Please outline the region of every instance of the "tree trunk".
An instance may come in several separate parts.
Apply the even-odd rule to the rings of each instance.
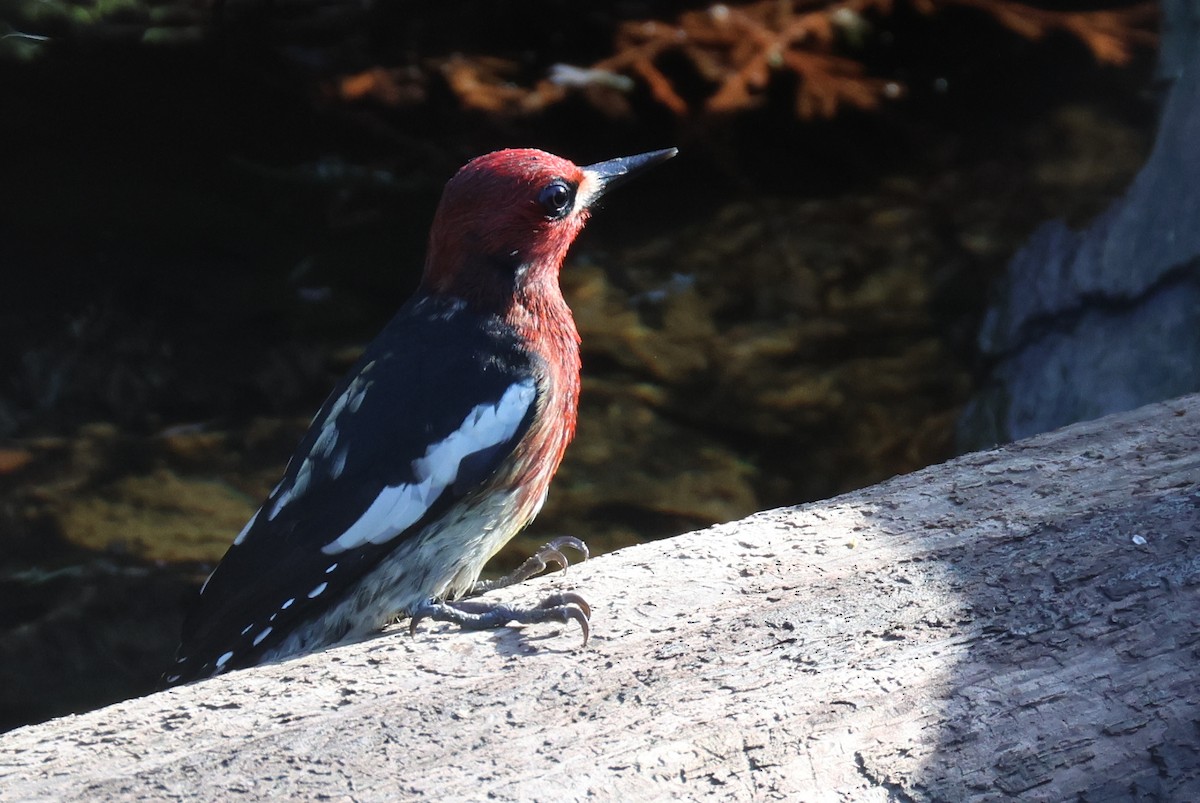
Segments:
[[[576,588],[594,604],[594,636],[585,650],[575,626],[544,625],[464,634],[432,624],[280,665],[263,667],[0,736],[0,799],[45,799],[318,797],[341,799],[616,799],[967,800],[1199,800],[1200,782],[1200,398],[1193,395],[966,457],[826,502],[764,513],[738,522],[610,554],[544,580],[495,594],[496,599],[534,599],[552,587]]]
[[[1193,223],[1200,214],[1200,36],[1200,3],[1195,0],[1163,0],[1159,76],[1167,90],[1153,152],[1126,192],[1082,231],[1072,231],[1062,220],[1044,223],[1010,262],[1001,294],[985,314],[979,337],[979,350],[990,365],[987,380],[965,409],[959,425],[959,442],[967,448],[1025,437],[1070,423],[1130,409],[1142,404],[1200,390],[1200,273],[1194,268],[1200,257],[1200,228]]]

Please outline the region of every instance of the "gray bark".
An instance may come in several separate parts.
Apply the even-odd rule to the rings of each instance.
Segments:
[[[968,449],[1025,437],[1073,422],[1134,408],[1145,403],[1200,390],[1200,175],[1200,4],[1193,0],[1168,0],[1164,5],[1163,49],[1160,58],[1160,75],[1169,88],[1152,154],[1125,195],[1082,232],[1072,231],[1059,220],[1041,227],[1010,263],[1005,285],[986,315],[979,338],[981,354],[993,363],[987,384],[970,403],[960,425],[960,443]]]
[[[291,662],[250,670],[0,736],[0,797],[11,800],[236,799],[325,796],[344,800],[447,799],[535,799],[1046,800],[1200,800],[1200,398],[1190,396],[962,458],[822,503],[762,513],[743,521],[624,550],[494,596],[530,600],[554,587],[577,588],[595,605],[593,642],[582,650],[577,629],[548,625],[465,634],[427,623],[413,639],[403,631]]]

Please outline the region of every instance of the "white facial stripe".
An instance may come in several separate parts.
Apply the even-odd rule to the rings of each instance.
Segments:
[[[508,387],[498,403],[478,405],[466,416],[461,426],[440,442],[430,445],[423,456],[413,461],[412,468],[418,481],[414,484],[386,487],[356,522],[341,535],[321,550],[331,556],[369,543],[381,544],[390,540],[420,519],[447,487],[454,483],[462,460],[469,455],[494,447],[511,439],[535,400],[536,388],[532,378]]]
[[[601,180],[594,174],[585,169],[583,172],[584,178],[577,189],[576,194],[575,203],[571,213],[576,213],[589,207],[602,188]]]

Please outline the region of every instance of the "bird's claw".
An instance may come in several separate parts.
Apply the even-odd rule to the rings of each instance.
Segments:
[[[579,608],[585,617],[590,619],[592,611],[590,606],[582,596],[573,592],[558,592],[544,599],[539,603],[538,608],[554,608],[565,607],[573,605]]]
[[[485,629],[502,627],[511,623],[530,624],[548,621],[578,622],[583,632],[583,646],[589,642],[591,608],[581,596],[572,592],[561,592],[549,596],[532,608],[519,608],[506,605],[473,601],[443,602],[429,599],[410,613],[409,632],[414,635],[420,621],[424,619],[454,623],[465,629]],[[554,539],[541,547],[513,572],[500,578],[476,582],[467,596],[473,597],[489,591],[520,583],[544,572],[551,563],[565,570],[570,563],[562,551],[568,548],[579,552],[586,561],[590,556],[590,552],[583,540],[570,536],[563,536]]]
[[[561,550],[568,547],[582,554],[582,560],[590,559],[590,552],[586,544],[581,540],[572,536],[562,536],[552,540],[538,549],[514,574],[528,568],[531,573],[522,580],[540,573],[548,568],[550,563],[554,563],[565,572],[570,563]]]
[[[485,592],[517,584],[540,574],[552,563],[565,571],[569,563],[562,550],[569,547],[583,555],[583,560],[590,558],[590,551],[583,541],[572,536],[562,536],[552,540],[541,547],[513,572],[493,580],[477,581],[467,596],[477,596]]]
[[[572,592],[559,592],[544,599],[534,608],[518,608],[505,605],[468,601],[442,602],[430,599],[410,613],[409,635],[415,635],[419,622],[425,619],[454,623],[465,629],[490,629],[502,627],[512,623],[529,624],[551,621],[566,623],[573,621],[579,623],[583,636],[582,646],[586,646],[590,638],[590,622],[591,608],[581,596]]]
[[[543,560],[546,555],[552,554],[564,570],[568,564],[561,551],[564,547],[568,547],[578,552],[583,556],[582,560],[590,559],[590,551],[585,542],[573,536],[560,536],[543,545],[533,556],[543,555]]]

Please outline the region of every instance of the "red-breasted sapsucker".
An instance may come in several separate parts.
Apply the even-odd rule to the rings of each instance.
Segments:
[[[557,282],[564,257],[598,198],[629,177],[676,154],[672,148],[583,166],[538,150],[504,150],[473,159],[448,182],[435,215],[420,287],[365,352],[320,409],[274,490],[242,530],[204,586],[184,625],[177,661],[163,679],[170,686],[372,635],[397,616],[453,621],[468,627],[496,627],[512,622],[579,621],[587,639],[589,608],[577,594],[560,594],[527,610],[460,600],[466,596],[535,574],[550,561],[565,566],[561,548],[587,549],[571,537],[552,542],[505,581],[477,582],[485,563],[536,516],[575,429],[580,377],[579,335]]]

